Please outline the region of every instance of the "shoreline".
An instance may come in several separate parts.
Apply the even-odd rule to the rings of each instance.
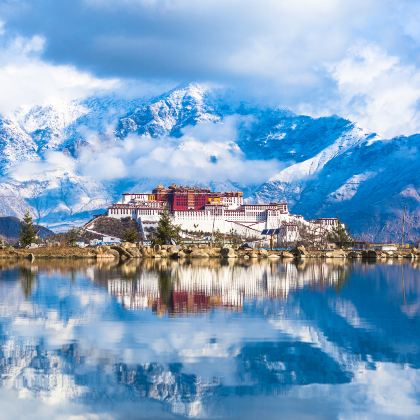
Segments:
[[[254,260],[261,259],[276,260],[337,259],[383,260],[406,259],[415,260],[420,259],[420,251],[416,248],[411,248],[395,251],[378,251],[372,250],[358,251],[339,248],[332,250],[308,250],[301,246],[289,251],[274,251],[263,249],[235,249],[231,247],[191,246],[185,247],[168,245],[149,247],[145,247],[129,243],[124,243],[120,245],[92,247],[85,248],[66,246],[43,247],[26,249],[17,249],[9,247],[0,249],[0,259],[12,259],[19,260],[23,259],[31,261],[38,259],[46,260],[51,259],[78,259],[101,260],[119,260],[123,261],[133,259],[204,259]]]

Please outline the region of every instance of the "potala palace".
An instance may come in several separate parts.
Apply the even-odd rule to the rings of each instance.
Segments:
[[[263,204],[250,204],[244,203],[243,192],[213,192],[208,189],[202,188],[178,186],[174,184],[166,188],[159,184],[151,193],[124,193],[121,200],[108,208],[107,216],[120,219],[130,217],[138,222],[143,233],[147,236],[147,232],[156,227],[163,211],[168,211],[174,223],[180,226],[183,231],[193,231],[229,233],[235,232],[240,235],[258,237],[264,232],[275,230],[276,235],[282,236],[288,243],[298,239],[299,226],[304,226],[315,232],[330,230],[337,226],[339,222],[337,218],[325,218],[307,221],[302,216],[290,214],[286,202]]]

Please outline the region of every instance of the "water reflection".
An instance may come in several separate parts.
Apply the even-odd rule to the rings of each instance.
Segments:
[[[104,280],[109,293],[114,296],[124,308],[133,310],[151,308],[160,315],[167,313],[173,316],[207,311],[213,308],[220,307],[236,310],[242,309],[245,301],[255,299],[286,299],[290,292],[307,286],[322,288],[331,286],[339,288],[344,283],[350,267],[342,263],[302,263],[298,265],[291,263],[284,264],[261,262],[245,265],[230,263],[222,264],[218,261],[210,262],[195,262],[191,264],[180,263],[171,261],[157,262],[148,261],[141,266],[134,264],[121,267],[125,277],[118,275]],[[92,280],[100,277],[94,273]]]
[[[265,418],[278,418],[279,409],[287,417],[310,416],[332,418],[339,417],[420,416],[420,291],[419,270],[414,264],[374,265],[330,262],[293,264],[262,261],[244,264],[221,263],[217,261],[184,264],[172,261],[131,262],[123,265],[107,262],[96,265],[84,261],[38,262],[31,264],[2,263],[0,274],[0,407],[10,407],[14,397],[38,402],[39,406],[28,408],[28,403],[13,406],[13,418],[39,412],[39,419],[47,415],[43,403],[48,402],[48,415],[97,415],[110,418],[179,416],[252,418],[262,412]]]

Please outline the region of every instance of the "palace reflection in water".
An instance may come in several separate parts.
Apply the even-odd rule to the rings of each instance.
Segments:
[[[261,261],[245,264],[214,261],[183,263],[171,261],[148,261],[141,263],[89,265],[83,262],[56,262],[16,265],[3,263],[0,273],[0,406],[10,410],[9,416],[25,415],[30,401],[33,418],[49,415],[98,415],[105,418],[170,417],[174,416],[254,418],[259,412],[267,418],[278,418],[279,409],[286,417],[300,417],[306,414],[321,418],[397,416],[420,416],[420,284],[418,267],[412,264],[351,264],[329,262],[296,264]]]
[[[303,263],[296,265],[292,263],[284,264],[262,262],[245,265],[240,265],[234,262],[222,264],[218,261],[196,261],[194,265],[169,261],[150,261],[145,264],[148,269],[134,265],[125,267],[125,273],[129,275],[129,279],[125,279],[118,275],[114,278],[107,279],[107,286],[109,293],[116,297],[123,307],[129,309],[140,309],[151,308],[159,314],[167,313],[175,315],[205,311],[218,307],[229,308],[239,310],[243,308],[244,301],[254,299],[286,299],[289,292],[307,286],[319,287],[332,286],[339,286],[345,279],[348,267],[342,264],[309,264]]]

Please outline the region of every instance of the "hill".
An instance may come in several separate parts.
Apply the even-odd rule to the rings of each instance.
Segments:
[[[99,216],[90,221],[83,226],[83,232],[82,237],[85,239],[93,239],[98,238],[102,235],[112,236],[119,238],[123,238],[125,231],[129,229],[133,229],[138,230],[138,225],[135,221],[130,218],[118,219],[112,218],[105,216]]]
[[[16,217],[0,217],[0,236],[4,238],[9,242],[15,242],[18,240],[21,226],[21,221]],[[48,229],[39,225],[35,225],[39,237],[44,238],[55,233]]]

